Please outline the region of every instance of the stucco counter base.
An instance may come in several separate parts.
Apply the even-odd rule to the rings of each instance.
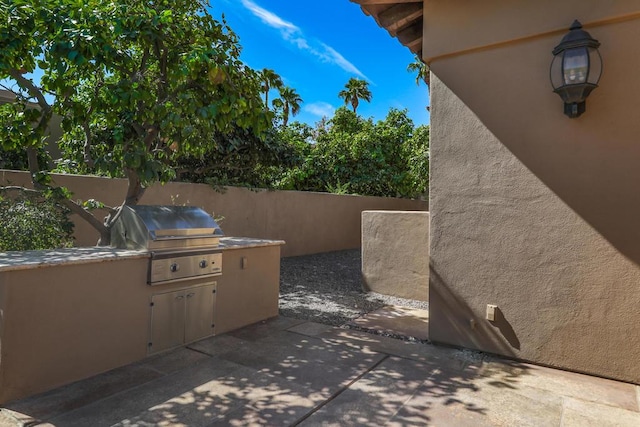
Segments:
[[[147,285],[149,254],[143,251],[126,251],[109,248],[77,248],[48,251],[0,253],[0,404],[41,392],[143,359],[150,354],[152,299],[160,294],[178,293],[207,286],[215,290],[212,332],[216,335],[278,315],[278,306],[281,241],[231,237],[221,239],[223,275],[211,278],[152,286]],[[185,337],[184,345],[191,342]]]

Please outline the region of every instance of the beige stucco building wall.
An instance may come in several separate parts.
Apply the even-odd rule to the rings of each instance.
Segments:
[[[155,205],[193,205],[201,207],[216,217],[225,217],[219,224],[226,236],[262,238],[287,241],[282,250],[282,256],[293,256],[359,248],[361,239],[361,212],[365,210],[427,210],[429,204],[425,201],[391,198],[338,195],[311,192],[254,190],[230,187],[222,192],[215,191],[210,185],[185,183],[169,183],[165,185],[154,185],[145,192],[140,204]],[[126,191],[127,181],[123,179],[114,179],[67,175],[54,175],[55,182],[70,189],[76,198],[84,200],[92,198],[111,206],[117,206],[122,203]],[[100,236],[84,221],[74,219],[76,246],[94,246]],[[7,183],[26,185],[30,182],[26,172],[0,171],[0,185]],[[97,214],[98,219],[107,216],[105,212]]]
[[[479,349],[545,364],[640,383],[640,141],[639,101],[640,97],[640,3],[636,1],[564,0],[488,0],[483,2],[428,0],[424,2],[424,55],[432,69],[431,147],[430,338],[435,341]],[[574,19],[579,19],[594,38],[600,40],[604,69],[600,85],[587,100],[586,113],[575,120],[564,117],[561,99],[553,92],[548,78],[552,52]],[[500,310],[496,322],[485,321],[486,304],[496,304]]]

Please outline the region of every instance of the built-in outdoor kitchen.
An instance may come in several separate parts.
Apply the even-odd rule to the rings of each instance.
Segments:
[[[34,394],[136,361],[213,335],[220,334],[278,315],[278,301],[281,241],[224,236],[216,221],[202,209],[189,206],[124,206],[112,231],[112,247],[91,247],[42,251],[0,253],[0,403]]]

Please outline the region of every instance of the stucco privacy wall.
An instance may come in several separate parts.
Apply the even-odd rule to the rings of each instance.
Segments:
[[[494,0],[480,2],[427,0],[424,4],[424,57],[432,60],[431,158],[430,335],[431,340],[507,355],[544,364],[640,383],[640,186],[640,153],[638,112],[640,56],[640,3],[634,1],[567,0],[563,1]],[[563,115],[561,99],[552,92],[548,74],[553,50],[574,19],[579,19],[594,38],[600,39],[604,70],[600,85],[587,100],[586,114],[574,120]],[[485,321],[486,304],[496,304],[500,309],[496,322]]]
[[[429,212],[385,211],[363,211],[362,216],[362,270],[363,288],[368,291],[410,299],[428,301],[429,245]]]
[[[428,203],[424,201],[390,198],[353,196],[291,191],[254,191],[242,188],[229,187],[223,192],[217,192],[210,185],[183,183],[170,183],[165,185],[155,185],[147,189],[141,201],[142,204],[185,204],[199,206],[218,217],[224,216],[220,226],[227,236],[242,236],[286,241],[286,245],[282,247],[282,256],[293,256],[349,249],[360,248],[361,230],[361,211],[366,210],[428,210]],[[126,180],[70,175],[54,175],[55,182],[70,189],[76,198],[85,200],[93,198],[112,206],[120,205],[126,192]],[[76,246],[91,246],[95,244],[99,236],[88,224],[81,220],[76,220]],[[8,183],[27,185],[29,178],[26,172],[0,171],[0,185]],[[102,213],[99,218],[106,216]]]

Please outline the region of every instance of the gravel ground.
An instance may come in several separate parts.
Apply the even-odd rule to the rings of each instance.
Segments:
[[[363,292],[361,284],[361,249],[350,250],[295,257],[283,258],[281,262],[280,297],[280,314],[289,317],[337,326],[387,305],[397,305],[406,307],[428,309],[428,303],[400,298],[369,292]]]

